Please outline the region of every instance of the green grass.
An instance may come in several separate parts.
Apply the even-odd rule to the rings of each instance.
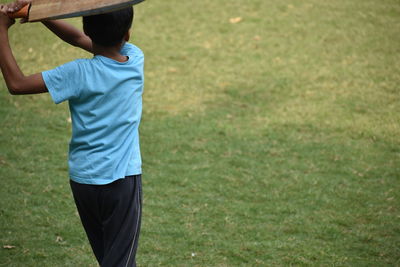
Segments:
[[[138,260],[139,266],[400,266],[400,3],[396,0],[279,1],[261,0],[201,1],[149,0],[137,7],[133,41],[146,53],[146,80],[141,138],[144,175],[144,213]],[[10,96],[0,79],[0,266],[96,266],[74,206],[68,183],[66,159],[70,128],[67,104],[54,105],[48,95],[32,96]],[[91,56],[59,41],[39,24],[14,26],[10,34],[18,62],[27,74],[49,69],[78,57]],[[238,17],[243,20],[233,24],[229,19]],[[76,18],[72,23],[80,25]]]

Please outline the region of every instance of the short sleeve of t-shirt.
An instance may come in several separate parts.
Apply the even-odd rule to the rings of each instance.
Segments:
[[[79,84],[81,72],[79,70],[79,59],[65,64],[58,67],[54,69],[48,71],[42,72],[42,76],[49,92],[53,100],[56,104],[60,103],[64,101],[79,97],[80,88],[80,84]]]

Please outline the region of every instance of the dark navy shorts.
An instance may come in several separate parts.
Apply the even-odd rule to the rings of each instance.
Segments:
[[[96,185],[80,184],[71,180],[70,183],[76,205],[84,228],[94,253],[101,267],[137,266],[135,260],[140,230],[142,209],[142,194],[141,175],[134,175],[117,180],[110,184],[104,185]]]

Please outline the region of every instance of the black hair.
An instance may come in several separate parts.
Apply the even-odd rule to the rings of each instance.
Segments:
[[[124,36],[128,32],[132,25],[133,21],[134,14],[133,7],[127,8],[108,13],[88,16],[83,17],[83,29],[86,35],[87,35],[91,38],[92,42],[102,46],[108,47],[116,45],[123,41]]]

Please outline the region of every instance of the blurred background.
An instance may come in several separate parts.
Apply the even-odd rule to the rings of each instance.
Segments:
[[[400,262],[400,42],[400,4],[398,0],[302,0],[201,0],[148,0],[137,6],[131,41],[140,47],[146,55],[145,75],[144,112],[140,130],[143,161],[144,210],[140,243],[137,259],[139,266],[397,266]],[[31,96],[10,96],[1,76],[0,88],[0,266],[97,266],[78,218],[68,183],[67,152],[71,126],[67,103],[55,105],[47,94]],[[63,43],[39,23],[21,25],[17,23],[9,33],[14,54],[25,74],[40,72],[78,58],[91,58],[90,54]],[[80,28],[81,18],[67,20]]]

